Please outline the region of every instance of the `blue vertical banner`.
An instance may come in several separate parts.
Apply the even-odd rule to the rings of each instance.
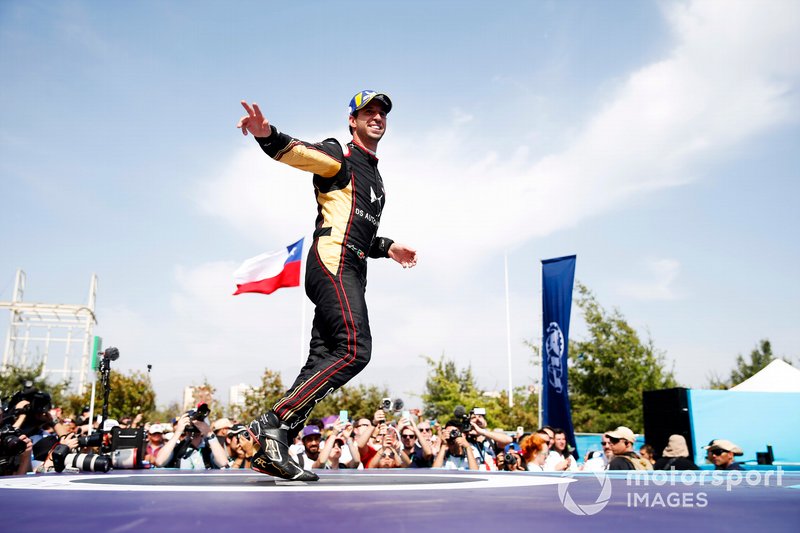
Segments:
[[[568,350],[569,330],[576,255],[542,260],[543,327],[542,352],[542,409],[543,419],[540,424],[562,429],[566,432],[567,441],[574,449],[576,445],[568,393]]]

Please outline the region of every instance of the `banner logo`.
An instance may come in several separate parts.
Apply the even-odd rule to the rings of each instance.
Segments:
[[[547,329],[545,346],[546,350],[548,374],[548,379],[549,383],[557,393],[561,393],[563,389],[562,380],[563,371],[562,366],[562,358],[564,351],[564,336],[557,322],[551,322]]]
[[[579,504],[575,502],[568,492],[569,484],[563,484],[558,486],[558,492],[560,500],[565,509],[576,515],[583,516],[591,516],[596,514],[603,510],[611,498],[612,488],[611,482],[608,476],[603,472],[593,472],[594,475],[600,485],[600,492],[594,503],[584,504]]]

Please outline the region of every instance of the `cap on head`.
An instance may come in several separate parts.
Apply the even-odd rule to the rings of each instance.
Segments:
[[[716,439],[711,442],[709,446],[705,446],[704,449],[711,450],[718,449],[726,452],[730,452],[738,456],[743,455],[743,450],[737,445],[728,440],[722,439]]]
[[[321,432],[318,426],[314,425],[308,425],[310,426],[305,426],[302,431],[302,438],[304,438],[315,435],[319,435],[322,433]]]
[[[521,449],[518,443],[514,442],[511,443],[505,446],[504,451],[507,455],[510,451],[516,451],[517,453],[521,452]]]
[[[233,424],[233,425],[230,429],[228,435],[228,437],[232,437],[236,435],[243,434],[247,433],[247,428],[244,424],[236,423],[238,424]]]
[[[636,441],[634,432],[631,429],[624,426],[618,426],[615,430],[606,432],[605,436],[611,437],[617,439],[621,439],[625,440],[630,443],[634,443]]]
[[[217,420],[212,424],[212,431],[214,432],[218,431],[222,429],[228,429],[233,426],[232,422],[227,418],[221,418]]]
[[[390,98],[386,94],[378,93],[372,90],[363,90],[355,94],[349,103],[349,114],[352,115],[367,105],[371,101],[375,99],[379,101],[384,105],[386,113],[390,112],[392,108],[392,103]]]

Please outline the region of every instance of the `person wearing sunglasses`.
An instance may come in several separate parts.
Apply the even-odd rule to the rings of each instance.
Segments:
[[[716,439],[708,446],[704,447],[708,452],[710,460],[715,466],[715,470],[743,470],[741,464],[735,461],[735,456],[739,456],[743,455],[743,451],[740,447],[728,440],[722,439]]]
[[[608,465],[608,470],[652,470],[652,464],[648,461],[643,459],[632,449],[635,442],[635,435],[631,429],[624,426],[621,426],[612,431],[609,431],[604,434],[604,438],[609,442],[609,447],[613,456]]]
[[[365,368],[371,357],[372,342],[365,296],[367,280],[367,258],[389,258],[406,268],[413,268],[417,262],[416,249],[377,235],[385,200],[384,182],[378,169],[377,146],[387,129],[387,116],[393,107],[388,95],[369,90],[358,91],[350,101],[348,123],[352,139],[343,147],[337,139],[330,138],[318,143],[307,143],[281,132],[265,118],[258,104],[241,103],[247,113],[236,125],[244,135],[252,134],[260,147],[269,157],[298,169],[312,173],[317,210],[313,243],[309,248],[305,279],[306,294],[315,305],[308,359],[288,392],[268,411],[250,423],[250,430],[261,448],[253,458],[251,468],[258,472],[292,480],[315,481],[319,476],[303,469],[288,457],[289,435],[297,432],[318,402],[331,392],[343,386]]]
[[[398,422],[398,427],[400,434],[402,447],[401,451],[403,462],[408,463],[408,467],[413,468],[428,468],[432,466],[433,462],[433,454],[430,441],[425,438],[413,420],[403,417]]]

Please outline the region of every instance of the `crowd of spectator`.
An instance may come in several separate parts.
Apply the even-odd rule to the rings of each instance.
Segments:
[[[602,451],[588,452],[579,463],[563,429],[547,427],[528,433],[519,428],[513,433],[489,427],[484,408],[475,408],[469,413],[440,423],[422,418],[419,411],[405,411],[394,421],[385,410],[378,409],[368,417],[311,419],[298,433],[289,451],[301,467],[308,469],[440,468],[450,470],[466,470],[542,472],[623,470],[690,470],[699,468],[691,459],[685,437],[673,434],[659,456],[648,444],[634,452],[636,437],[632,430],[623,426],[605,432],[601,438]],[[202,469],[248,468],[258,445],[242,421],[220,418],[212,421],[191,411],[166,422],[143,422],[141,415],[105,421],[101,432],[97,422],[90,424],[88,407],[75,417],[62,416],[61,410],[51,407],[49,394],[38,391],[27,391],[13,397],[4,411],[3,442],[15,444],[13,450],[0,449],[2,475],[64,471],[56,452],[60,449],[70,453],[91,453],[108,449],[113,428],[139,428],[145,438],[142,467],[151,468]],[[742,455],[742,449],[726,439],[717,439],[708,443],[706,460],[720,470],[742,469],[734,457]],[[89,439],[90,427],[100,439]]]

